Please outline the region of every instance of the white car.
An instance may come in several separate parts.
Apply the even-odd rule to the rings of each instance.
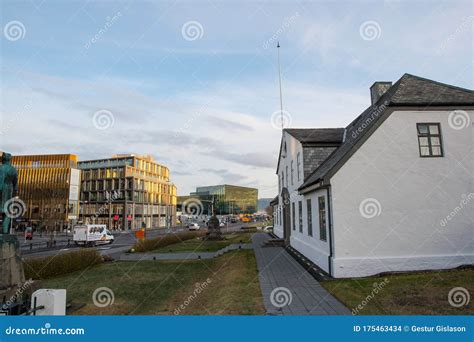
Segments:
[[[188,230],[200,230],[200,226],[196,223],[191,223],[187,225]]]

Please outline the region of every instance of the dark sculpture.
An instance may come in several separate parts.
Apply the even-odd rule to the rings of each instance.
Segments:
[[[212,213],[212,217],[209,219],[208,224],[208,231],[207,236],[203,239],[208,240],[221,240],[223,239],[221,230],[220,229],[220,223],[215,213],[215,207],[217,203],[216,199],[214,198],[213,198],[211,207]]]
[[[15,303],[21,302],[17,297],[20,289],[25,280],[23,267],[21,258],[19,254],[19,243],[16,234],[9,234],[11,220],[19,216],[23,212],[17,208],[16,198],[18,189],[18,175],[16,170],[11,164],[11,154],[3,153],[1,160],[0,171],[0,216],[3,221],[3,225],[2,234],[0,234],[0,298],[4,298],[4,304],[1,308],[10,314],[14,312]],[[13,306],[7,305],[5,310],[5,298],[16,298],[13,302]]]
[[[2,234],[9,234],[10,224],[12,218],[9,211],[9,205],[12,199],[17,197],[18,187],[18,176],[17,171],[11,164],[11,154],[7,153],[3,153],[2,158],[2,163],[0,166],[0,200],[1,198],[0,207],[0,215],[3,221],[2,228]]]

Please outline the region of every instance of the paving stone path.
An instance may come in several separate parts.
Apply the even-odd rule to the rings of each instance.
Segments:
[[[286,251],[283,247],[263,247],[264,242],[271,237],[266,234],[255,234],[251,237],[256,256],[259,273],[260,286],[264,300],[265,307],[268,315],[347,315],[351,314],[350,310],[341,303],[327,291],[290,255]]]

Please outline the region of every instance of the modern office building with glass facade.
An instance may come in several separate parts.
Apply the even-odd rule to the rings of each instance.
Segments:
[[[96,160],[82,161],[78,162],[78,167],[82,172],[81,197],[81,206],[80,217],[84,223],[107,224],[111,230],[123,230],[158,227],[163,227],[175,225],[176,219],[176,186],[170,182],[170,173],[168,168],[155,162],[151,156],[125,155],[115,155],[111,158]]]
[[[218,215],[227,215],[250,214],[257,212],[258,189],[225,184],[224,185],[220,185],[197,187],[195,192],[192,192],[189,197],[185,196],[182,197],[183,199],[196,198],[201,201],[203,209],[203,214],[210,215],[211,213],[210,205],[215,198],[216,204],[215,213]],[[182,208],[183,213],[186,213],[186,208]]]
[[[16,221],[26,226],[34,226],[39,229],[60,231],[71,227],[78,220],[79,210],[79,201],[80,171],[77,167],[77,156],[72,154],[55,154],[51,155],[20,155],[12,156],[12,165],[18,170],[18,195],[21,201],[25,202],[25,210],[23,216]]]

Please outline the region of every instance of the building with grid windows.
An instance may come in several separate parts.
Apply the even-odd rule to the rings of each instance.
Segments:
[[[18,170],[18,196],[25,205],[24,215],[16,221],[25,226],[33,226],[39,229],[60,231],[71,227],[78,220],[79,210],[79,199],[80,171],[77,167],[77,156],[73,154],[54,154],[50,155],[17,155],[12,157],[12,165]]]
[[[78,162],[78,168],[82,171],[80,219],[85,223],[107,224],[111,230],[125,230],[145,228],[173,226],[176,220],[176,186],[170,182],[170,173],[168,168],[155,162],[151,156],[128,155],[115,155],[110,158],[105,159],[82,161]]]

